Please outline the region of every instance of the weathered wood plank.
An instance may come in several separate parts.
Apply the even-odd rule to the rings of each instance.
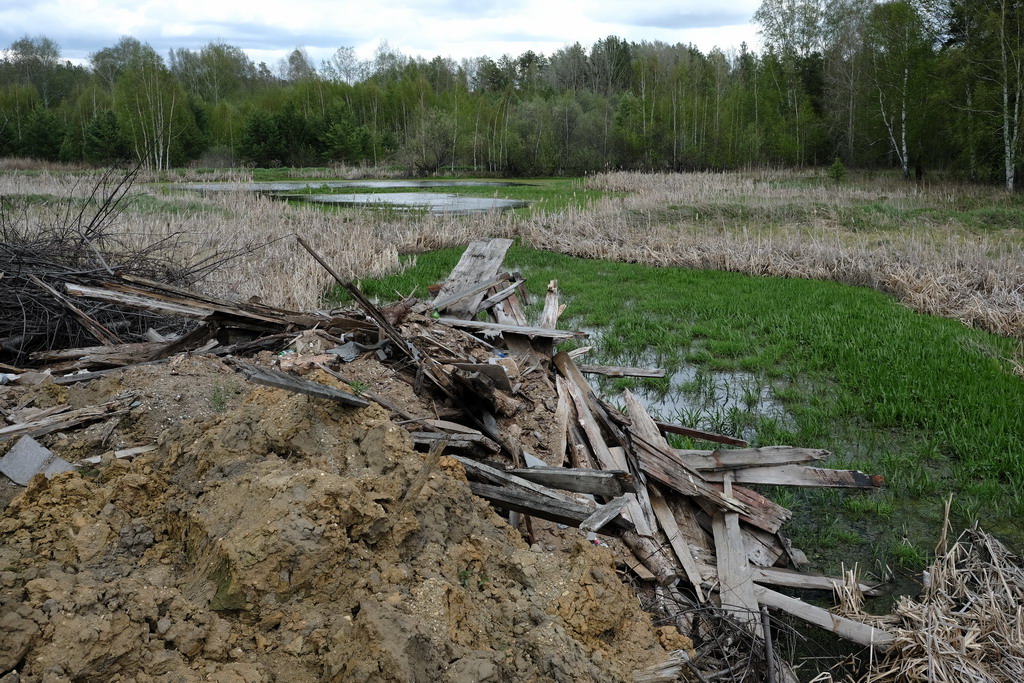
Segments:
[[[469,481],[470,488],[473,493],[505,509],[575,527],[579,527],[592,513],[592,509],[580,503],[572,503],[547,497],[527,490],[481,483],[476,481]],[[603,532],[612,535],[623,532],[622,526],[629,524],[622,517],[618,517],[603,527]]]
[[[712,519],[712,526],[715,542],[719,583],[719,595],[722,608],[730,611],[733,617],[753,633],[758,633],[754,627],[757,621],[759,609],[739,525],[738,514],[730,512],[717,512]]]
[[[345,405],[356,407],[364,407],[369,405],[369,401],[339,389],[301,378],[270,368],[261,368],[242,361],[235,360],[233,365],[247,380],[262,385],[311,396],[330,400]]]
[[[0,428],[0,443],[26,434],[34,437],[79,425],[84,423],[106,418],[126,412],[130,398],[114,400],[100,405],[71,410]]]
[[[555,383],[557,401],[553,419],[554,426],[553,430],[554,442],[551,447],[552,452],[556,457],[559,463],[565,465],[567,456],[566,448],[568,436],[569,406],[570,399],[564,387],[564,380],[556,374]]]
[[[697,439],[742,447],[747,447],[749,443],[741,439],[737,438],[696,429],[674,425],[663,422],[657,422],[659,429],[665,433],[673,433]]]
[[[787,446],[768,446],[770,447],[720,450],[675,449],[675,453],[695,469],[703,472],[744,468],[807,463],[826,459],[830,454],[828,450],[802,448]]]
[[[807,604],[800,600],[763,587],[758,586],[753,590],[759,603],[784,611],[807,622],[815,625],[860,645],[885,649],[893,642],[894,636],[889,632],[838,615],[818,607]]]
[[[880,475],[868,475],[860,471],[807,467],[796,465],[779,465],[768,467],[746,467],[729,471],[734,475],[736,483],[801,487],[832,488],[878,489],[884,484],[884,478]],[[719,471],[703,471],[704,476],[710,481],[720,481],[726,472]]]
[[[533,482],[552,488],[607,497],[619,497],[626,493],[635,492],[636,486],[633,476],[628,471],[614,470],[602,470],[556,467],[534,467],[508,470],[508,473]]]
[[[466,299],[470,298],[482,293],[503,281],[503,278],[496,277],[471,286],[465,290],[448,296],[438,296],[430,303],[430,307],[435,311],[440,312],[461,302]]]
[[[581,523],[579,527],[582,531],[591,532],[598,532],[613,519],[621,514],[625,507],[631,503],[635,502],[635,495],[631,493],[615,498],[605,505],[599,505],[597,509],[585,520]]]
[[[455,368],[468,372],[474,372],[487,377],[497,389],[507,392],[512,392],[512,385],[505,367],[499,364],[477,363],[452,363]]]
[[[477,309],[476,313],[489,309],[503,301],[517,291],[521,282],[516,282],[482,300]]]
[[[637,367],[619,366],[591,365],[579,365],[579,370],[585,374],[597,374],[612,377],[660,378],[665,376],[666,372],[663,368],[650,369]]]
[[[201,319],[207,319],[213,312],[210,308],[206,308],[161,300],[146,296],[142,296],[70,283],[66,283],[65,287],[70,295],[100,300],[115,304],[143,310],[147,310],[163,314]]]
[[[554,329],[557,327],[557,322],[561,312],[559,305],[559,293],[557,280],[552,280],[548,283],[544,307],[538,325],[543,328]]]
[[[659,524],[664,532],[669,543],[679,560],[688,580],[693,588],[699,603],[704,603],[706,599],[702,588],[703,578],[701,571],[691,552],[687,538],[683,535],[676,522],[674,514],[661,494],[657,489],[651,486],[648,490],[650,504]]]
[[[725,509],[741,512],[748,515],[754,513],[744,502],[735,498],[726,498],[719,489],[704,480],[700,473],[681,462],[670,451],[667,447],[661,448],[650,444],[640,437],[636,437],[637,454],[641,470],[662,484],[684,495],[708,500]]]
[[[806,590],[834,591],[845,584],[844,578],[815,574],[809,574],[790,569],[773,567],[763,567],[751,566],[753,581],[758,584],[766,584]],[[881,594],[880,588],[858,583],[859,590],[866,596],[876,596]]]
[[[499,238],[471,242],[435,298],[441,300],[464,291],[478,284],[495,279],[501,266],[507,251],[514,242],[510,239]],[[460,301],[448,308],[451,315],[457,318],[469,318],[475,314],[483,297],[483,289],[477,294]]]
[[[417,431],[410,434],[415,445],[424,445],[430,448],[433,444],[442,440],[448,439],[447,451],[451,452],[472,454],[481,457],[497,454],[500,450],[499,445],[483,434],[478,434],[426,432]]]
[[[487,322],[442,317],[434,321],[438,323],[461,328],[473,330],[485,333],[512,333],[535,337],[555,339],[584,338],[590,335],[584,332],[563,330],[552,330],[538,327],[509,325]]]

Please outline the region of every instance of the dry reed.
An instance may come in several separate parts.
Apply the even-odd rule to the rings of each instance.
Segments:
[[[896,637],[893,646],[872,668],[864,683],[991,683],[1020,680],[1024,675],[1024,571],[1018,559],[991,535],[976,528],[965,531],[951,548],[937,559],[926,574],[926,587],[919,602],[902,596],[885,625]]]
[[[182,256],[194,259],[217,250],[229,252],[253,243],[259,246],[247,258],[234,261],[204,284],[214,293],[241,297],[260,296],[269,304],[298,308],[315,308],[331,280],[294,242],[292,235],[299,233],[316,245],[347,278],[379,277],[403,268],[397,255],[457,245],[484,236],[518,237],[525,245],[581,257],[690,268],[725,270],[760,275],[822,279],[883,290],[917,311],[958,319],[969,325],[1006,335],[1024,337],[1024,263],[1020,230],[1004,230],[980,234],[961,225],[913,224],[894,230],[851,228],[842,216],[856,202],[883,200],[891,205],[953,207],[967,199],[998,205],[1012,200],[988,187],[948,184],[921,189],[917,185],[869,180],[845,187],[792,182],[807,177],[794,172],[775,171],[754,173],[600,174],[584,181],[588,188],[627,193],[620,197],[603,197],[582,208],[576,206],[519,217],[507,214],[460,216],[405,214],[396,211],[324,210],[313,205],[289,204],[244,192],[192,195],[173,213],[150,209],[124,215],[121,230],[144,242],[182,231],[191,237]],[[84,196],[90,186],[81,177],[47,174],[0,174],[0,195]],[[135,191],[161,196],[162,189],[138,186]],[[189,171],[186,179],[213,179],[210,174]],[[360,169],[332,169],[328,175],[361,173]]]

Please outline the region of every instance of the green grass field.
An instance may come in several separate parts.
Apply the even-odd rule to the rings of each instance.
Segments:
[[[524,272],[531,290],[541,298],[549,280],[557,279],[567,308],[560,326],[596,332],[596,348],[587,362],[657,365],[670,371],[665,380],[620,380],[601,385],[611,397],[625,386],[640,390],[664,418],[753,438],[755,445],[789,445],[826,448],[834,453],[828,465],[884,474],[888,485],[879,493],[788,490],[767,492],[798,513],[789,529],[795,540],[826,571],[837,571],[840,564],[923,566],[939,533],[944,499],[952,492],[954,523],[965,526],[976,520],[1020,549],[1024,535],[1024,383],[1010,370],[1015,341],[967,328],[956,321],[917,314],[877,291],[820,281],[748,276],[734,273],[653,267],[582,259],[514,246],[506,257],[506,267]],[[444,280],[462,253],[461,247],[418,255],[410,268],[394,277],[360,283],[368,294],[387,300],[412,293],[422,296],[424,285]]]

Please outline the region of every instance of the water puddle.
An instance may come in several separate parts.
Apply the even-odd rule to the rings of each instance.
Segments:
[[[529,205],[527,201],[480,197],[470,197],[444,193],[365,193],[343,194],[283,195],[285,199],[326,204],[345,204],[359,206],[377,206],[384,205],[397,209],[417,209],[432,213],[457,214],[479,213],[525,207]]]
[[[171,188],[202,192],[245,191],[259,192],[290,201],[301,201],[324,204],[339,204],[366,207],[388,207],[400,210],[419,210],[436,214],[467,214],[500,211],[529,206],[528,201],[481,197],[468,197],[450,193],[430,192],[317,194],[294,194],[304,190],[345,189],[419,189],[461,187],[501,187],[524,186],[529,184],[502,181],[454,180],[341,180],[335,181],[217,182],[196,182],[172,184]]]
[[[504,181],[464,180],[340,180],[334,181],[310,180],[306,181],[240,182],[192,182],[171,184],[171,188],[202,191],[238,191],[277,192],[294,192],[309,189],[338,189],[351,188],[384,189],[455,187],[503,187],[526,186],[530,184]]]

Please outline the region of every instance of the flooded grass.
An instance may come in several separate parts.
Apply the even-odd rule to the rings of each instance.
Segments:
[[[1024,383],[1011,372],[1015,341],[967,328],[955,321],[917,314],[877,291],[826,282],[749,276],[732,273],[651,267],[576,258],[513,246],[505,263],[527,275],[529,288],[541,298],[549,280],[557,278],[567,309],[559,326],[596,331],[585,344],[596,346],[585,362],[666,367],[665,379],[600,379],[599,388],[615,402],[615,394],[627,387],[640,392],[661,418],[745,438],[755,445],[787,445],[827,448],[833,453],[827,465],[884,474],[888,486],[878,493],[775,489],[767,493],[797,513],[789,530],[819,570],[837,572],[855,562],[874,576],[910,575],[927,562],[939,531],[944,498],[953,492],[954,525],[967,526],[976,520],[1019,551],[1024,542]],[[416,266],[393,278],[362,283],[368,292],[385,298],[444,278],[462,253],[456,248],[417,256]],[[675,447],[710,447],[678,438]]]

